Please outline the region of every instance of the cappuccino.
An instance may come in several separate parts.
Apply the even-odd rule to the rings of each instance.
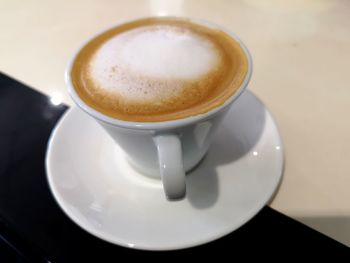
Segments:
[[[73,85],[80,98],[91,107],[105,115],[125,121],[154,122],[173,120],[201,114],[221,105],[238,90],[247,73],[248,63],[245,53],[237,41],[221,30],[194,23],[186,19],[158,17],[139,20],[118,26],[103,33],[93,39],[81,49],[75,59],[70,73]]]

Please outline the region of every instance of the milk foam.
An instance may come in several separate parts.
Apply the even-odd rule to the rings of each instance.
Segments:
[[[175,97],[186,87],[186,83],[199,80],[203,76],[209,73],[215,69],[219,62],[219,54],[214,44],[207,39],[189,30],[180,27],[169,25],[155,25],[136,28],[117,35],[104,43],[96,52],[90,62],[89,69],[91,79],[99,89],[114,92],[126,99],[135,101],[150,101]]]

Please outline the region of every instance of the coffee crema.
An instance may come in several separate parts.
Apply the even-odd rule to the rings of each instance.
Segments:
[[[74,60],[70,74],[73,85],[78,95],[87,105],[108,116],[126,121],[153,122],[165,121],[189,117],[204,113],[221,105],[238,90],[247,73],[248,63],[246,56],[239,43],[223,31],[202,25],[194,23],[187,19],[161,17],[144,19],[120,25],[101,34],[93,39],[81,49]]]

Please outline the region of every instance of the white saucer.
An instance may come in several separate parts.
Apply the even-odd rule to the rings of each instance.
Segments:
[[[170,202],[165,199],[160,182],[149,179],[133,170],[125,160],[121,150],[93,119],[76,108],[70,109],[58,123],[51,137],[46,158],[46,166],[49,185],[59,205],[72,220],[88,232],[104,240],[127,247],[151,250],[165,250],[185,248],[205,243],[221,237],[237,229],[253,217],[269,201],[279,184],[283,169],[283,155],[281,141],[277,128],[270,114],[259,100],[247,90],[234,104],[217,133],[211,148],[202,163],[187,176],[187,199],[176,202]]]

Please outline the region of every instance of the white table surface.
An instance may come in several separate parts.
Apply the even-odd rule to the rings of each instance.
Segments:
[[[72,105],[65,89],[63,74],[66,66],[72,54],[86,38],[97,32],[121,21],[151,15],[181,15],[206,19],[222,25],[237,33],[250,49],[254,62],[254,73],[249,89],[262,99],[275,117],[283,137],[286,153],[286,162],[284,178],[281,186],[270,206],[275,209],[349,246],[350,242],[350,125],[349,117],[350,111],[350,1],[326,0],[284,0],[259,0],[223,1],[207,0],[162,0],[68,1],[2,0],[0,4],[0,71],[13,77],[59,100]]]

